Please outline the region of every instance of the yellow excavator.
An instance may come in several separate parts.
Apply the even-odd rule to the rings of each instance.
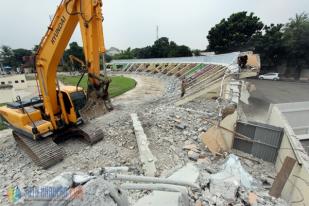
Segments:
[[[113,109],[108,94],[108,87],[111,80],[107,76],[104,64],[104,55],[105,51],[102,22],[102,0],[62,0],[50,24],[46,33],[42,39],[35,56],[36,78],[38,82],[39,96],[31,98],[30,100],[22,100],[18,96],[16,101],[8,104],[0,108],[0,114],[5,124],[12,128],[14,137],[19,147],[25,151],[37,165],[47,168],[55,164],[64,158],[64,151],[55,142],[63,140],[69,137],[83,137],[88,143],[93,144],[99,141],[103,138],[103,131],[90,124],[90,120],[104,114]],[[59,62],[70,39],[74,31],[79,23],[82,36],[84,56],[85,55],[84,73],[88,73],[88,87],[86,92],[78,86],[64,86],[60,84],[57,78],[57,70]],[[103,74],[101,74],[101,61],[102,65]]]

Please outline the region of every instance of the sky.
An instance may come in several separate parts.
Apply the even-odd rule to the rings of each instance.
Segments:
[[[276,23],[285,23],[297,13],[305,12],[309,14],[309,0],[201,0],[103,0],[103,13],[105,20],[103,24],[104,28],[105,42],[107,48],[114,47],[121,49],[141,47],[152,45],[156,38],[156,27],[159,26],[159,37],[167,37],[180,45],[184,44],[193,49],[205,49],[207,45],[207,41],[206,37],[210,29],[222,19],[229,17],[232,13],[243,11],[254,12],[265,24]],[[15,49],[20,48],[32,49],[34,45],[39,43],[49,24],[50,18],[54,13],[61,0],[0,0],[0,45],[7,45]],[[71,41],[76,41],[81,45],[81,36],[78,28],[72,37]]]

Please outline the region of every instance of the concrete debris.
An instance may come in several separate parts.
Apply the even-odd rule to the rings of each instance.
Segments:
[[[197,161],[200,155],[198,154],[200,153],[195,152],[191,150],[192,151],[188,151],[188,155],[189,159],[196,161]]]
[[[74,173],[72,172],[64,172],[59,175],[51,180],[45,183],[44,186],[54,187],[58,187],[69,188],[73,185],[73,177]]]
[[[203,206],[202,203],[202,201],[201,200],[197,200],[195,203],[195,206]]]
[[[128,190],[144,190],[159,191],[172,192],[176,192],[177,194],[180,193],[180,196],[178,198],[178,205],[184,206],[188,206],[190,204],[188,195],[188,191],[186,188],[178,186],[162,184],[124,184],[120,186],[123,187],[121,188]],[[152,203],[154,202],[149,202],[148,205],[160,205],[162,204]]]
[[[120,173],[127,172],[129,171],[129,167],[123,166],[119,167],[107,167],[101,168],[103,167],[96,168],[88,172],[90,173],[87,173],[91,176],[98,176],[108,173]]]
[[[233,104],[228,104],[230,105],[225,106],[222,111],[222,119],[223,119],[231,114],[233,114],[236,110],[237,105]]]
[[[108,182],[101,177],[94,180],[92,180],[86,183],[83,187],[83,194],[81,198],[75,198],[67,205],[69,206],[73,206],[77,205],[84,206],[94,205],[119,206],[129,206],[129,204],[126,193],[122,190],[119,188]]]
[[[171,192],[155,191],[137,201],[138,202],[134,205],[137,206],[143,206],[148,205],[148,206],[152,205],[155,206],[162,205],[177,206],[181,206],[186,205],[184,201],[183,196],[180,192]],[[178,181],[187,181],[192,183],[193,185],[197,180],[199,175],[199,171],[197,167],[192,164],[187,164],[186,166],[180,169],[170,176],[168,179]]]
[[[248,202],[250,205],[251,206],[257,206],[257,195],[255,193],[251,192],[249,192],[248,198]]]
[[[189,181],[181,180],[177,180],[162,178],[153,177],[139,176],[128,175],[112,174],[107,174],[105,177],[106,179],[111,180],[117,180],[128,181],[137,182],[156,183],[169,184],[174,185],[190,187],[197,189],[199,189],[199,186]]]
[[[231,183],[233,179],[234,182],[238,181],[238,185],[242,185],[244,187],[248,189],[252,189],[256,184],[256,182],[253,178],[242,166],[240,162],[238,157],[232,154],[230,154],[227,160],[221,167],[221,171],[217,174],[213,174],[211,178],[211,181],[224,180],[227,178],[233,177],[234,178],[229,180]]]
[[[184,145],[183,148],[185,150],[192,150],[198,152],[199,151],[197,145],[195,144],[187,144],[189,145]]]
[[[241,155],[249,158],[242,158],[233,163],[231,167],[225,165],[227,161],[226,156],[214,155],[205,146],[199,135],[210,130],[212,124],[205,120],[217,120],[219,111],[217,102],[212,99],[208,100],[203,97],[197,98],[180,107],[176,107],[174,103],[180,98],[180,80],[172,76],[144,73],[140,75],[128,75],[137,81],[136,88],[121,96],[112,99],[115,110],[91,122],[99,126],[104,132],[104,140],[95,145],[88,147],[82,142],[75,139],[69,140],[59,144],[64,148],[66,155],[65,160],[47,170],[36,167],[27,157],[22,154],[11,136],[11,130],[2,131],[0,135],[0,186],[5,189],[13,185],[21,188],[44,185],[47,180],[51,180],[45,185],[58,186],[70,189],[77,189],[73,194],[83,191],[83,199],[75,199],[70,202],[60,201],[49,202],[45,205],[144,205],[187,205],[186,197],[190,205],[202,206],[211,205],[248,205],[252,198],[250,192],[256,194],[257,205],[288,205],[283,200],[270,197],[268,193],[276,175],[274,165],[260,160],[260,164],[250,160],[252,156],[233,150],[228,152]],[[140,178],[145,175],[180,183],[184,181],[193,185],[178,186],[184,189],[176,192],[164,191],[151,191],[155,189],[166,188],[166,182],[145,182],[110,179],[106,178],[110,174],[133,176]],[[218,186],[210,179],[225,170],[234,172],[228,175],[233,177],[229,183],[238,180],[237,194],[235,195],[236,185],[229,190],[223,187],[222,179],[217,179]],[[239,167],[263,184],[248,189],[243,181],[248,177],[236,178],[244,172]],[[0,200],[0,205],[9,206],[8,198],[3,196]],[[229,193],[232,195],[212,194],[214,188],[222,193]],[[124,190],[130,187],[141,188],[137,190]],[[220,103],[224,106],[229,105],[229,101]],[[230,139],[222,132],[224,140]],[[222,145],[216,142],[220,148],[219,152],[222,152]],[[233,164],[237,165],[237,170],[232,168]],[[174,188],[175,184],[167,184]],[[186,191],[186,196],[183,195],[182,191]],[[232,129],[230,123],[227,128]],[[133,118],[129,115],[133,113]],[[234,116],[230,115],[226,118]]]
[[[220,122],[220,126],[227,129],[234,132],[236,123],[238,116],[238,114],[236,110],[235,112],[227,116]],[[234,135],[233,133],[223,129],[221,129],[221,133],[223,137],[228,150],[233,147]]]
[[[127,206],[129,205],[127,197],[125,193],[119,188],[108,182],[102,177],[90,176],[86,174],[79,172],[66,172],[57,176],[48,182],[43,185],[36,188],[37,193],[33,193],[33,195],[42,195],[42,197],[38,196],[36,200],[35,196],[24,196],[25,192],[23,189],[22,194],[22,198],[18,201],[17,205],[26,205],[43,206],[47,205],[52,206],[70,206],[79,205],[84,206],[95,205],[118,206]],[[47,194],[45,191],[49,188],[54,190]]]
[[[240,184],[240,180],[239,177],[233,177],[235,176],[230,177],[224,176],[220,176],[216,174],[216,176],[211,176],[210,181],[210,192],[215,195],[220,196],[229,201],[234,201],[236,198],[236,194],[238,190]]]
[[[187,126],[185,124],[181,123],[177,124],[176,123],[176,128],[184,130],[182,129],[186,129]]]
[[[140,158],[143,164],[143,168],[146,176],[155,176],[156,170],[155,163],[156,159],[151,152],[148,145],[149,145],[147,138],[147,136],[146,136],[136,113],[132,113],[131,116],[136,137],[139,150],[140,154]]]
[[[74,185],[81,185],[87,182],[92,179],[96,179],[95,178],[94,176],[90,176],[85,174],[75,174],[77,175],[73,175],[73,179]]]
[[[228,150],[224,139],[220,129],[216,126],[213,126],[205,132],[200,135],[200,137],[205,145],[209,151],[211,151],[213,155],[221,154]]]
[[[122,172],[127,172],[129,171],[129,167],[121,166],[119,167],[107,167],[103,168],[103,171],[106,173],[112,173],[119,172],[117,173]]]

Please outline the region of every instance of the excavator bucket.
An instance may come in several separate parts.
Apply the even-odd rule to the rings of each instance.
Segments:
[[[111,81],[111,79],[110,78],[106,78],[103,76],[98,76],[91,74],[89,74],[89,78],[93,78],[97,80],[99,83],[99,85],[94,85],[90,83],[88,83],[87,99],[86,105],[79,111],[82,118],[84,122],[88,122],[92,119],[99,117],[107,113],[112,110],[113,110],[113,107],[110,100],[108,92],[108,88]]]
[[[111,104],[110,99],[105,100],[101,98],[98,98],[95,94],[95,92],[93,92],[88,95],[88,96],[86,104],[80,111],[80,114],[84,122],[86,122],[90,121],[90,120],[101,116],[107,113],[113,109],[112,105]]]

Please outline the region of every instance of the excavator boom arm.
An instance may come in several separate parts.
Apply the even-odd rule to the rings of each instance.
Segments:
[[[36,55],[36,67],[40,88],[43,98],[45,113],[50,116],[51,121],[54,128],[57,129],[55,114],[61,112],[61,107],[57,102],[57,93],[56,89],[57,85],[57,77],[56,75],[59,62],[77,25],[79,24],[82,37],[86,68],[88,72],[96,76],[100,76],[100,58],[105,52],[103,32],[102,24],[103,18],[101,10],[102,4],[102,0],[62,0],[47,31],[42,40]],[[88,84],[92,86],[88,88],[88,94],[94,89],[100,88],[100,84],[101,82],[94,78],[88,78]]]

